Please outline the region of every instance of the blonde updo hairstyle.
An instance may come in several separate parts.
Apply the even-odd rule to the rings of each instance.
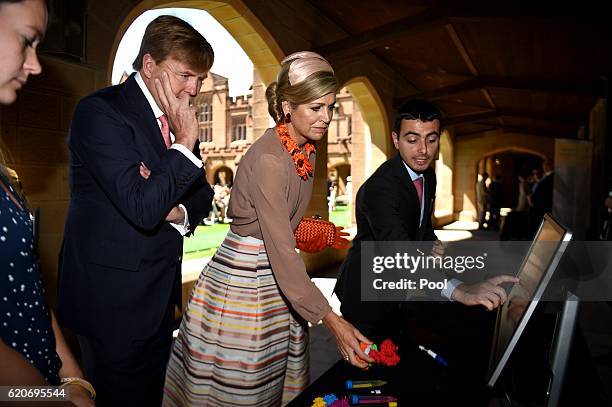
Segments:
[[[269,85],[266,90],[266,96],[268,103],[268,111],[276,123],[278,123],[284,120],[284,113],[282,107],[282,101],[288,101],[294,109],[298,105],[310,102],[330,93],[337,93],[339,86],[338,82],[333,72],[325,70],[316,71],[294,85],[291,85],[289,78],[291,65],[298,57],[283,61],[280,71],[277,76],[277,80]]]

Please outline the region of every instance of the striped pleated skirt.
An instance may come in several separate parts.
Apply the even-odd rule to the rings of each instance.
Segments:
[[[230,231],[214,256],[200,275],[191,295],[175,342],[167,369],[163,406],[278,406],[286,404],[308,385],[308,340],[306,323],[292,312],[280,291],[269,264],[263,241],[252,237],[242,237]]]

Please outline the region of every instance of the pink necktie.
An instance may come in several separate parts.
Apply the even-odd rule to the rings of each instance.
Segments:
[[[422,206],[423,183],[423,178],[421,177],[419,177],[419,178],[413,181],[413,183],[415,187],[417,192],[420,205]]]
[[[167,149],[171,147],[170,131],[167,117],[164,113],[163,115],[159,117],[159,119],[161,123],[161,132],[165,145]]]

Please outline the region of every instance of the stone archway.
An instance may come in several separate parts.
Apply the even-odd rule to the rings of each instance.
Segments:
[[[129,27],[139,15],[150,9],[168,8],[173,7],[205,10],[221,24],[238,43],[254,65],[254,79],[253,94],[255,99],[265,101],[265,87],[276,78],[284,53],[274,38],[265,27],[241,0],[227,0],[222,2],[205,0],[187,0],[179,1],[157,0],[145,0],[140,2],[130,10],[124,18],[115,35],[107,66],[107,81],[110,85],[114,59],[120,42]],[[267,103],[255,103],[252,108],[253,123],[268,123]],[[266,125],[256,125],[253,130],[257,134],[262,134],[267,127]]]
[[[501,176],[502,194],[502,207],[507,208],[516,208],[518,203],[519,183],[518,176],[521,175],[526,179],[535,169],[541,169],[542,162],[548,158],[540,153],[521,148],[511,147],[504,149],[498,149],[487,154],[478,161],[476,171],[475,177],[485,172],[488,173],[491,181],[497,176]]]
[[[554,157],[554,138],[541,137],[498,130],[471,136],[458,137],[455,142],[455,164],[453,193],[454,197],[455,219],[473,221],[476,217],[476,197],[475,188],[478,166],[478,162],[484,157],[507,151],[511,151],[535,155],[542,157]]]
[[[279,62],[285,55],[273,37],[242,1],[238,0],[232,0],[223,2],[204,0],[189,0],[179,1],[157,0],[144,0],[133,7],[123,20],[116,33],[111,51],[109,55],[107,74],[107,79],[110,84],[113,62],[120,42],[128,28],[139,15],[148,10],[153,9],[176,7],[200,9],[208,12],[229,32],[240,45],[251,60],[262,80],[266,85],[274,80],[280,66]]]
[[[367,77],[358,77],[350,80],[345,84],[359,108],[354,110],[353,124],[351,167],[352,192],[350,200],[352,209],[354,207],[355,197],[359,188],[372,173],[388,158],[387,153],[391,148],[389,120],[380,96]],[[353,210],[351,216],[351,222],[355,223],[355,215]]]
[[[358,77],[350,80],[345,84],[359,107],[360,113],[367,127],[363,129],[363,135],[366,148],[366,155],[364,164],[365,172],[368,176],[381,164],[388,158],[387,155],[391,148],[389,120],[383,103],[376,90],[368,78],[364,77]]]

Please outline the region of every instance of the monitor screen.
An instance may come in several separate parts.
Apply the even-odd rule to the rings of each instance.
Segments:
[[[508,300],[498,310],[497,321],[493,338],[493,343],[490,364],[490,373],[488,383],[490,387],[494,386],[508,360],[546,288],[571,238],[571,233],[550,216],[546,214],[530,247],[517,273],[521,283],[514,284],[508,295]]]

